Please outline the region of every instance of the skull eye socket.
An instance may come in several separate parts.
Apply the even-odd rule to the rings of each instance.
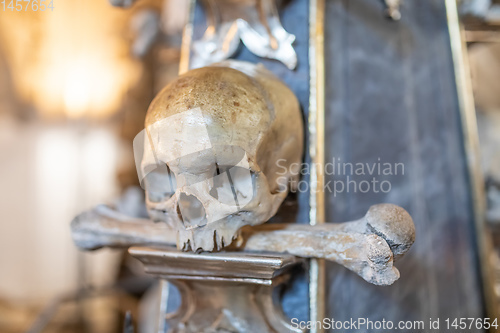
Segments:
[[[233,206],[240,209],[250,202],[254,194],[254,174],[251,170],[237,166],[217,166],[217,170],[216,175],[212,178],[213,184],[209,194],[223,204]]]
[[[146,175],[144,179],[144,183],[149,202],[160,202],[171,197],[175,193],[177,186],[175,175],[171,171],[166,164],[161,164],[163,165],[158,165],[150,172]]]

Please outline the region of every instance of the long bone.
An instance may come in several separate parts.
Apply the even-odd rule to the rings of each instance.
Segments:
[[[296,224],[268,224],[252,227],[244,227],[241,232],[241,237],[245,242],[243,248],[247,251],[259,251],[284,252],[307,258],[321,258],[336,262],[356,273],[368,282],[378,285],[389,285],[399,279],[399,271],[393,266],[393,262],[401,257],[409,250],[415,239],[415,227],[409,214],[401,207],[391,204],[379,204],[371,207],[363,218],[355,221],[342,223],[329,223],[315,226]]]
[[[401,207],[390,204],[373,205],[364,217],[356,221],[341,223],[329,223],[316,226],[296,224],[266,224],[242,229],[238,238],[228,249],[257,252],[276,252],[287,253],[306,258],[320,258],[333,261],[351,270],[370,283],[378,285],[390,285],[399,278],[399,272],[393,264],[395,260],[401,257],[409,250],[415,239],[415,228],[410,215]],[[131,218],[118,212],[107,206],[99,206],[92,210],[81,214],[74,219],[71,225],[73,239],[76,245],[82,249],[89,250],[105,247],[126,247],[143,244],[165,246],[176,246],[176,235],[166,224],[153,222],[149,220]]]

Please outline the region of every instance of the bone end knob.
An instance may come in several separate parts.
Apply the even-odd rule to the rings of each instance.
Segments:
[[[415,240],[415,227],[412,218],[405,209],[393,204],[379,204],[370,207],[365,218],[367,223],[367,227],[369,231],[385,239],[394,254],[394,260],[396,260],[404,255],[411,247]]]

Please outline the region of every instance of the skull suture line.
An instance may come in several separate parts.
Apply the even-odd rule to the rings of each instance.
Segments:
[[[275,214],[287,194],[291,185],[297,181],[298,170],[293,170],[293,165],[300,165],[303,152],[303,124],[298,102],[293,92],[261,65],[232,61],[190,71],[181,76],[164,88],[152,102],[147,113],[142,141],[138,135],[134,143],[139,176],[146,190],[146,204],[152,220],[165,222],[177,231],[177,245],[179,249],[198,251],[217,251],[230,244],[237,236],[238,231],[242,226],[262,224]]]

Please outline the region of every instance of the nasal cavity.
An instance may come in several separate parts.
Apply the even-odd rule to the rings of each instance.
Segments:
[[[190,229],[203,226],[207,224],[206,212],[201,202],[194,196],[183,193],[181,193],[178,200],[177,207],[177,212],[184,225],[186,229]]]

